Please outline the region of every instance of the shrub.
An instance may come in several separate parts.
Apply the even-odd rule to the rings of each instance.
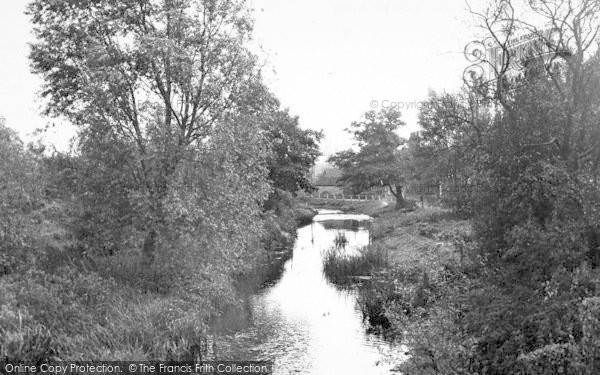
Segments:
[[[75,187],[58,178],[44,197],[44,180],[37,156],[25,150],[15,134],[0,123],[0,291],[0,359],[32,361],[108,359],[115,360],[140,360],[159,359],[190,360],[202,355],[208,333],[208,320],[235,299],[230,275],[244,264],[261,248],[251,242],[261,235],[262,223],[258,201],[241,194],[217,195],[207,201],[176,201],[182,194],[169,196],[172,210],[166,214],[153,263],[149,262],[136,249],[136,229],[125,212],[113,210],[121,198],[136,201],[125,189],[115,193],[112,189],[124,187],[107,176],[121,170],[95,171],[93,162],[76,173],[90,172],[86,184],[97,184],[94,191],[79,191],[82,196],[58,189]],[[77,246],[69,246],[71,234],[60,225],[69,216],[75,224],[70,227],[76,235],[86,229],[98,229],[93,236],[79,236]],[[218,173],[225,190],[241,185],[235,178]],[[67,163],[60,162],[57,170],[72,167],[71,160]],[[191,218],[212,219],[204,222],[184,221]],[[235,232],[236,225],[247,230]],[[172,189],[173,193],[181,193],[183,189]],[[121,218],[126,221],[111,221],[111,218]],[[58,200],[46,203],[43,198]]]
[[[439,234],[439,230],[428,223],[418,223],[417,226],[417,230],[419,234],[425,237],[431,238],[433,239],[438,232]]]
[[[586,357],[586,362],[590,371],[596,374],[600,369],[600,297],[592,297],[584,300],[581,305],[580,312],[582,323],[583,333],[583,337],[581,341],[581,346]]]
[[[31,213],[42,205],[43,179],[36,156],[25,149],[22,142],[14,131],[6,127],[2,118],[0,118],[0,276],[21,270],[25,264],[32,264],[35,260],[35,253],[32,248],[33,236],[36,232],[35,224],[32,220]]]
[[[579,375],[585,373],[585,365],[582,360],[583,358],[579,347],[572,344],[550,344],[525,355],[520,356],[519,359],[523,367],[523,375],[553,375],[557,374],[572,375]]]

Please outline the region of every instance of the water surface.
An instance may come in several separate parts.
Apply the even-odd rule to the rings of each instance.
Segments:
[[[377,336],[366,334],[366,326],[356,302],[356,292],[341,290],[327,281],[322,272],[322,262],[325,252],[333,246],[335,237],[340,231],[349,240],[345,250],[352,253],[369,243],[369,231],[370,217],[363,215],[346,215],[337,211],[321,210],[312,224],[299,228],[291,259],[285,263],[281,277],[272,285],[263,289],[251,298],[252,326],[239,332],[234,336],[222,338],[216,355],[221,359],[244,360],[274,360],[275,374],[312,374],[316,375],[341,374],[390,374],[390,370],[404,358],[404,347],[390,344]]]

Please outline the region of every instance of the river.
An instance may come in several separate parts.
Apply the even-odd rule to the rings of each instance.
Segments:
[[[251,297],[250,304],[252,319],[251,326],[238,332],[233,336],[219,338],[217,354],[219,358],[237,360],[274,360],[275,375],[298,374],[330,375],[339,374],[390,374],[390,370],[404,359],[405,348],[400,345],[391,344],[380,337],[366,333],[366,326],[356,302],[356,291],[342,290],[328,282],[323,274],[323,255],[333,246],[336,233],[343,232],[348,240],[345,251],[353,252],[369,243],[369,226],[371,218],[364,215],[347,215],[336,211],[320,210],[313,223],[298,229],[292,257],[284,265],[284,269],[280,277]]]

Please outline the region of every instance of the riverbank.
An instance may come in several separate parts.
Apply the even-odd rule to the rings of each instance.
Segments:
[[[469,237],[471,233],[471,227],[468,221],[455,218],[451,211],[440,208],[423,208],[410,212],[400,212],[392,210],[386,210],[377,215],[373,226],[372,235],[373,243],[382,245],[388,252],[390,260],[390,266],[395,268],[407,266],[407,261],[411,268],[426,268],[433,272],[438,270],[442,265],[460,258],[459,251],[456,246],[456,240],[465,236]]]
[[[273,206],[265,217],[265,225],[266,233],[263,243],[265,251],[262,257],[256,260],[252,268],[237,276],[234,285],[238,300],[224,307],[218,315],[212,317],[209,323],[210,330],[217,334],[233,334],[250,326],[252,321],[249,302],[249,297],[264,287],[269,285],[280,278],[285,263],[293,256],[293,246],[298,228],[310,224],[319,211],[306,204],[286,197],[281,199],[272,202]]]
[[[232,286],[228,275],[216,273],[198,283],[187,283],[182,286],[172,281],[176,274],[162,263],[149,264],[133,249],[125,249],[111,256],[93,256],[82,252],[68,226],[72,219],[70,208],[64,201],[44,201],[39,208],[28,214],[19,228],[28,247],[11,258],[0,258],[0,358],[11,360],[42,361],[99,358],[118,360],[136,360],[159,359],[194,361],[205,357],[208,351],[207,340],[213,333],[224,328],[230,331],[246,327],[249,320],[244,288],[254,290],[264,283],[277,278],[286,260],[290,257],[298,222],[313,214],[310,210],[297,211],[291,207],[282,208],[281,212],[265,212],[265,226],[264,251],[257,252],[260,259],[253,259],[254,266],[248,274],[241,275]]]
[[[383,212],[383,210],[390,206],[387,201],[358,201],[344,200],[322,199],[317,199],[304,197],[296,198],[297,204],[302,207],[309,207],[314,210],[325,209],[338,210],[347,213],[363,214],[371,216]]]
[[[454,329],[456,320],[454,302],[455,291],[467,287],[469,268],[466,254],[473,246],[471,225],[469,221],[456,218],[451,211],[438,208],[427,208],[408,213],[393,211],[385,212],[377,218],[372,233],[373,245],[383,248],[388,254],[388,266],[376,273],[371,281],[360,288],[361,304],[366,311],[377,316],[374,321],[387,323],[386,334],[401,340],[411,349],[409,359],[398,368],[405,373],[421,373],[428,368],[443,373],[438,354],[452,352],[459,356],[464,343]]]
[[[455,290],[465,285],[470,266],[466,254],[473,245],[471,224],[454,216],[450,210],[435,208],[419,208],[411,212],[396,211],[391,208],[383,208],[370,212],[375,219],[371,230],[371,243],[364,254],[377,254],[384,257],[384,261],[370,262],[378,267],[371,267],[370,275],[344,275],[359,280],[358,288],[359,304],[363,312],[364,319],[370,323],[369,330],[382,333],[390,340],[401,341],[410,348],[410,358],[400,366],[404,373],[430,366],[437,366],[437,362],[432,353],[444,352],[438,347],[459,344],[453,342],[457,337],[448,333],[453,327],[453,309],[449,308],[449,301]],[[342,263],[333,269],[347,269],[356,272],[357,267],[347,267]],[[328,276],[330,280],[347,280],[337,274]],[[346,258],[339,262],[349,262]]]
[[[20,228],[29,247],[23,257],[10,263],[12,268],[0,274],[0,355],[3,360],[40,363],[58,360],[84,360],[95,359],[128,360],[166,359],[179,360],[195,360],[203,355],[207,328],[206,321],[220,301],[226,300],[215,294],[202,296],[183,293],[180,289],[160,288],[166,272],[160,273],[158,266],[149,266],[128,254],[115,255],[114,259],[87,256],[75,246],[75,241],[63,224],[70,218],[63,202],[44,202],[39,209],[29,214]]]

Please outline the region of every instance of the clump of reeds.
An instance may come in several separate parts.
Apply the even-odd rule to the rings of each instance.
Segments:
[[[334,243],[336,248],[343,248],[347,245],[348,241],[348,240],[344,232],[338,232],[336,235],[335,239],[334,237]]]
[[[359,250],[359,254],[349,254],[338,247],[334,247],[325,254],[323,266],[325,276],[332,282],[339,285],[346,285],[351,284],[360,277],[370,275],[373,270],[385,267],[388,263],[388,255],[386,250],[379,246],[367,246]]]

